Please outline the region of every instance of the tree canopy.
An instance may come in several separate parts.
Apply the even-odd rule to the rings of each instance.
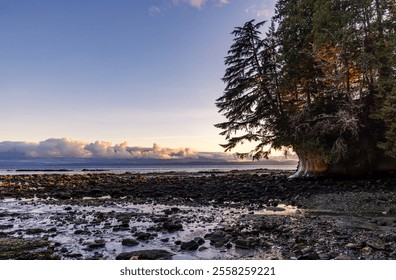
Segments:
[[[258,143],[254,151],[248,154],[255,159],[268,156],[271,149],[291,148],[298,154],[300,161],[300,173],[306,175],[325,172],[346,173],[380,169],[383,162],[388,161],[396,170],[396,41],[395,37],[396,3],[392,0],[278,0],[275,15],[270,23],[249,21],[241,27],[236,27],[232,33],[234,40],[225,59],[226,69],[223,79],[225,86],[224,95],[217,99],[216,105],[228,121],[216,124],[228,142],[222,146],[227,150],[235,148],[237,144],[247,141]],[[263,35],[262,30],[267,25],[267,30]]]

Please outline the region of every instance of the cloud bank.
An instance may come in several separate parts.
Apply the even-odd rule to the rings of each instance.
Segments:
[[[0,143],[0,159],[33,158],[98,158],[121,159],[189,159],[193,160],[202,158],[214,160],[222,160],[227,161],[236,159],[234,155],[219,152],[215,153],[196,152],[190,148],[177,148],[179,149],[166,148],[154,143],[152,147],[143,147],[129,146],[127,142],[116,144],[112,144],[111,142],[97,141],[89,143],[77,140],[66,138],[59,139],[51,138],[37,143],[27,142],[4,141]]]

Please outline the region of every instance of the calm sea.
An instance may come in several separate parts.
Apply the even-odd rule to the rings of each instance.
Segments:
[[[4,166],[0,168],[0,175],[32,174],[51,174],[55,173],[60,174],[74,174],[110,172],[111,173],[123,173],[127,172],[136,173],[154,173],[177,172],[198,172],[221,171],[244,170],[264,169],[273,170],[296,170],[297,165],[272,165],[250,164],[205,164],[201,165],[193,164],[185,164],[183,165],[144,165],[122,166],[72,166],[68,165],[64,166],[60,165],[40,166],[35,165],[33,166],[26,165],[22,166],[14,166],[6,167]]]

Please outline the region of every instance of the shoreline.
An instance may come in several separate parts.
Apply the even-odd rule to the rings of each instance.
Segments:
[[[113,173],[117,174],[130,173],[136,174],[159,173],[175,172],[186,173],[209,172],[214,171],[227,172],[243,170],[255,170],[259,169],[295,171],[297,167],[297,164],[280,164],[270,165],[266,164],[240,163],[206,164],[195,164],[190,163],[186,164],[147,164],[111,166],[105,165],[61,165],[39,166],[16,166],[13,168],[0,168],[0,175],[23,175],[46,174],[68,174],[72,175],[77,174],[100,173]]]
[[[287,178],[293,172],[276,170],[254,169],[256,170],[199,172],[195,173],[174,172],[138,174],[134,173],[114,174],[110,173],[7,175],[0,175],[0,252],[0,259],[161,259],[165,258],[174,259],[396,259],[396,178],[348,179],[317,179],[291,180]]]

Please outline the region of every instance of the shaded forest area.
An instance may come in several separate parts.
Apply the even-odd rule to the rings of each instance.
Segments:
[[[223,79],[226,86],[223,95],[217,100],[216,105],[227,120],[216,125],[226,138],[225,150],[229,150],[246,141],[258,143],[255,150],[247,154],[239,154],[243,157],[250,156],[254,159],[267,157],[272,149],[292,149],[299,157],[299,168],[294,176],[299,177],[325,174],[354,175],[370,172],[396,172],[396,35],[396,3],[392,0],[279,0],[276,5],[275,15],[270,22],[258,22],[252,20],[233,30],[234,41],[225,59],[226,69]],[[262,33],[264,25],[268,31]]]

